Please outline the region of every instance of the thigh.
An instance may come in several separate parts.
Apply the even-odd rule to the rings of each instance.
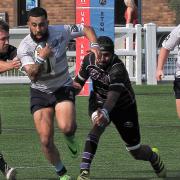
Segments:
[[[76,120],[75,116],[76,116],[75,110],[75,106],[73,102],[66,100],[68,101],[63,101],[58,103],[57,105],[56,103],[55,110],[56,118],[58,126],[63,132],[63,133],[67,133],[74,132],[76,128]]]
[[[110,117],[115,126],[119,133],[122,138],[126,144],[126,146],[132,146],[136,145],[140,143],[140,133],[138,120],[138,116],[136,104],[134,104],[132,105],[126,109],[121,110],[117,109],[116,109],[112,111],[112,116],[110,113]]]
[[[176,99],[176,110],[179,118],[180,120],[180,99]]]
[[[71,87],[64,87],[55,92],[56,101],[55,110],[56,118],[58,126],[64,133],[67,133],[75,131],[76,127],[76,123],[75,116],[76,116],[75,109],[75,96],[74,89]]]

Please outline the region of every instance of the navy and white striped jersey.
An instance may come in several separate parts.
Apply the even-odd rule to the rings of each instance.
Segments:
[[[179,25],[174,29],[173,29],[171,33],[167,36],[165,40],[163,41],[162,46],[166,49],[170,50],[170,51],[175,49],[176,46],[178,49],[178,58],[176,64],[176,72],[175,76],[178,78],[180,78],[180,25]]]
[[[0,60],[3,61],[11,60],[16,57],[17,53],[17,48],[11,45],[8,45],[8,49],[6,53],[0,53]]]
[[[112,91],[110,90],[116,91],[120,93],[120,96],[118,101],[116,105],[120,108],[125,108],[134,103],[135,101],[135,97],[128,74],[128,73],[122,61],[115,54],[111,59],[111,61],[106,70],[103,69],[95,63],[95,56],[92,52],[86,56],[85,57],[80,69],[80,70],[74,81],[79,83],[83,86],[88,78],[92,79],[92,85],[94,93],[97,99],[95,101],[100,103],[102,104],[106,101],[108,91]]]
[[[66,54],[67,46],[69,41],[79,36],[83,36],[84,34],[83,30],[84,26],[82,25],[58,25],[54,26],[50,26],[48,27],[49,35],[47,41],[43,43],[48,43],[52,48],[52,54],[46,61],[43,65],[43,71],[38,78],[39,79],[35,82],[31,82],[31,87],[47,93],[51,93],[64,86],[71,86],[72,84],[72,79],[68,71],[68,64]],[[22,40],[18,48],[17,53],[17,54],[21,61],[22,65],[22,67],[29,64],[35,64],[35,50],[38,45],[31,37],[29,33],[23,40]]]

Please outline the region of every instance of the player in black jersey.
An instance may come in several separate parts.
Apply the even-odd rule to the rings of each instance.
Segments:
[[[78,180],[90,180],[90,168],[93,158],[95,155],[100,137],[104,131],[106,127],[112,122],[115,126],[121,137],[125,143],[127,151],[136,159],[139,160],[149,161],[152,166],[158,177],[166,177],[166,170],[163,163],[160,158],[160,157],[150,146],[146,145],[142,145],[140,142],[140,133],[138,119],[138,115],[135,96],[134,92],[132,88],[128,73],[123,63],[114,52],[114,44],[112,40],[108,37],[104,36],[99,36],[98,41],[102,55],[101,61],[97,62],[93,53],[91,53],[86,56],[85,57],[78,74],[74,80],[74,86],[78,94],[89,77],[92,81],[92,89],[89,100],[89,114],[93,123],[93,126],[88,135],[86,140],[85,145],[84,151],[82,155],[82,161],[80,165],[81,172],[77,179]]]
[[[9,25],[5,22],[2,20],[0,20],[0,73],[2,73],[9,70],[14,69],[14,68],[17,69],[19,68],[21,64],[19,59],[17,58],[16,57],[16,49],[14,46],[10,45],[9,44]],[[16,171],[14,168],[8,166],[4,159],[2,154],[0,152],[0,169],[4,175],[5,175],[6,179],[15,179]]]

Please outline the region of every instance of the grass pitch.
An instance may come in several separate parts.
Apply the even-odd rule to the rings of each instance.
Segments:
[[[9,165],[16,167],[18,172],[17,180],[54,180],[58,179],[54,172],[54,168],[49,164],[42,154],[38,137],[36,133],[31,115],[29,109],[29,85],[0,85],[0,106],[2,129],[2,133],[0,136],[0,149]],[[172,88],[172,84],[164,84],[166,85],[150,86],[145,85],[139,86],[134,86],[136,95],[139,113],[139,118],[141,129],[141,138],[143,144],[148,144],[159,149],[161,156],[165,163],[168,170],[168,180],[180,180],[180,165],[179,161],[180,157],[180,122],[176,116],[175,101]],[[134,160],[127,152],[123,143],[113,125],[110,125],[105,132],[100,140],[99,146],[91,168],[91,176],[92,180],[144,180],[157,179],[148,162],[138,161]],[[78,128],[76,134],[80,143],[81,151],[83,150],[85,138],[91,127],[90,121],[87,115],[87,111],[88,97],[77,97],[76,107],[77,109],[77,118]],[[56,122],[55,125],[55,141],[57,146],[61,153],[63,161],[69,172],[75,179],[78,174],[81,157],[77,159],[71,159],[68,149],[65,144],[62,133],[56,128]],[[2,180],[5,178],[0,173],[0,179]]]

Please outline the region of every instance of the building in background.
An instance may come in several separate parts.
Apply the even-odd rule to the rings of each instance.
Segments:
[[[43,7],[47,10],[50,22],[50,24],[71,24],[75,23],[76,5],[76,0],[50,0],[52,1],[46,0],[4,0],[0,2],[0,17],[5,18],[9,23],[11,28],[15,27],[19,27],[26,26],[27,17],[27,13],[30,8],[37,6]],[[180,9],[180,1],[166,0],[137,0],[138,7],[139,11],[139,19],[142,24],[152,22],[160,26],[175,26],[178,22],[178,13],[177,9]],[[115,26],[120,26],[126,24],[123,16],[125,11],[124,0],[115,0]],[[85,1],[87,0],[82,0]]]

